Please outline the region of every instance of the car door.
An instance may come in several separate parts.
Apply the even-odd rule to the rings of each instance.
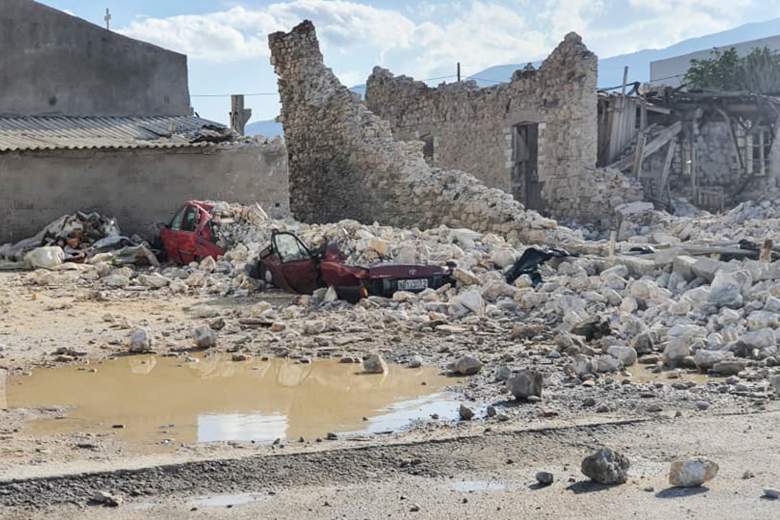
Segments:
[[[184,204],[179,210],[172,219],[170,223],[160,230],[160,238],[162,242],[169,260],[180,264],[182,261],[179,255],[179,245],[181,225],[185,214],[189,206]]]
[[[278,270],[288,287],[296,292],[307,294],[311,293],[321,285],[317,262],[308,249],[294,234],[285,232],[274,233],[272,238],[274,250],[280,262]]]
[[[196,255],[196,230],[198,226],[199,218],[199,210],[196,206],[186,203],[174,217],[169,225],[161,231],[160,235],[168,256],[170,260],[181,264],[185,264],[194,260]]]
[[[213,257],[215,260],[224,254],[224,250],[216,244],[216,231],[213,225],[212,215],[208,211],[203,208],[199,208],[199,221],[195,233],[195,255],[196,259],[201,259],[207,257]]]

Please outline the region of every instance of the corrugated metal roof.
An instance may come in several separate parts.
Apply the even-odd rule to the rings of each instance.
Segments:
[[[119,117],[32,116],[0,116],[0,152],[34,150],[89,149],[173,148],[206,146],[232,139],[231,131],[226,126],[193,116]]]

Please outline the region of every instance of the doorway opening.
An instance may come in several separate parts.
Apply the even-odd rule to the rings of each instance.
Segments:
[[[512,126],[512,171],[511,175],[512,193],[516,200],[525,204],[526,208],[539,211],[543,209],[542,191],[543,183],[538,180],[538,123],[522,123]]]

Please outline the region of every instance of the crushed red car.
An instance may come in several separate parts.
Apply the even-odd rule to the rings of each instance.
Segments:
[[[315,289],[333,286],[339,298],[353,302],[370,295],[389,297],[397,291],[419,292],[429,288],[436,289],[448,283],[454,283],[451,275],[453,266],[406,265],[389,263],[375,264],[367,267],[347,265],[344,257],[335,243],[329,243],[319,250],[312,250],[293,233],[274,231],[271,238],[271,244],[259,254],[259,259],[249,274],[287,291],[310,295]]]
[[[219,224],[213,212],[215,206],[205,202],[192,200],[185,203],[175,215],[169,224],[161,224],[160,239],[168,260],[176,263],[185,264],[208,257],[217,258],[225,254],[224,249],[217,244],[218,235],[217,231]]]

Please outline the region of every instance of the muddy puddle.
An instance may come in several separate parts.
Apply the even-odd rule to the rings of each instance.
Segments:
[[[15,408],[68,407],[60,416],[29,422],[28,433],[42,435],[79,432],[114,435],[132,443],[155,444],[190,443],[220,441],[269,441],[324,438],[328,432],[345,433],[379,433],[398,430],[436,414],[442,419],[456,419],[459,401],[444,388],[459,382],[430,367],[414,369],[391,365],[385,375],[361,374],[358,364],[342,364],[332,360],[317,360],[307,365],[279,359],[236,362],[224,357],[207,357],[195,362],[149,355],[120,358],[88,366],[98,370],[93,373],[81,366],[34,370],[31,376],[9,378],[6,387],[7,406]]]

